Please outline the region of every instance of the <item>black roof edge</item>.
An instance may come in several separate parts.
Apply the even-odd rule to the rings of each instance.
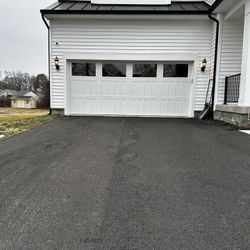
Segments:
[[[166,15],[164,14],[173,15],[206,15],[210,12],[206,11],[185,11],[187,12],[181,11],[158,11],[157,13],[154,11],[139,11],[141,12],[135,11],[91,11],[92,12],[86,11],[73,11],[57,10],[58,11],[52,10],[41,10],[40,12],[45,15],[48,14],[86,14],[91,15],[95,14],[111,15],[123,15],[121,14],[128,15],[126,14],[135,15],[141,14],[160,15]]]
[[[208,6],[208,10],[182,11],[183,10],[174,11],[176,10],[170,11],[164,11],[166,10],[156,12],[153,10],[142,10],[144,11],[130,10],[123,11],[119,10],[115,11],[114,10],[108,11],[107,10],[103,11],[98,10],[96,11],[72,10],[70,11],[66,10],[42,9],[40,11],[42,15],[51,14],[81,14],[96,15],[94,14],[103,15],[121,15],[126,14],[135,15],[139,14],[141,15],[145,14],[154,15],[167,15],[165,14],[172,15],[208,15],[208,14],[213,12],[213,10],[217,8],[217,6],[224,0],[216,0],[212,6],[211,6],[207,3],[203,1],[198,1],[195,3],[202,3]],[[57,0],[59,4],[58,5],[57,7],[63,3],[64,2],[77,2],[74,0]],[[194,1],[185,1],[185,3],[194,3]],[[181,3],[177,1],[176,1],[172,1],[172,3]],[[100,4],[103,5],[107,5],[105,4]],[[140,6],[139,4],[136,6]],[[91,2],[90,0],[88,1]]]
[[[192,1],[192,0],[182,2],[173,0],[172,3],[203,3],[209,6],[211,6],[203,0],[196,1]],[[60,3],[65,2],[79,2],[81,1],[73,0],[56,0]],[[113,5],[111,4],[100,3],[96,4],[92,3],[92,5]],[[137,6],[143,6],[148,5],[150,6],[154,4],[134,4]],[[115,5],[127,5],[125,4],[112,4]],[[166,6],[166,5],[168,6],[172,4],[162,4]],[[86,2],[88,2],[86,1],[91,2],[91,0],[85,0]],[[134,5],[132,4],[127,4],[130,5]]]

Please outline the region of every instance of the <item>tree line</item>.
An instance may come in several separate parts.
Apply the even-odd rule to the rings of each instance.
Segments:
[[[38,105],[40,107],[48,108],[50,105],[50,84],[48,79],[46,75],[44,74],[32,75],[28,73],[24,73],[20,71],[5,71],[4,73],[0,71],[0,90],[11,89],[19,91],[32,91],[38,95],[40,97]]]

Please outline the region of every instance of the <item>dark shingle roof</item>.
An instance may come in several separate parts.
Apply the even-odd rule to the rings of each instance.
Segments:
[[[207,14],[209,10],[210,6],[203,1],[197,2],[198,1],[178,2],[172,1],[171,5],[125,5],[93,4],[89,1],[60,1],[53,4],[47,8],[40,11],[43,14]]]
[[[21,91],[10,89],[6,89],[1,91],[0,92],[0,93],[7,92],[7,95],[12,96],[21,96],[26,94],[27,92],[28,94],[28,91],[24,91],[20,90]]]

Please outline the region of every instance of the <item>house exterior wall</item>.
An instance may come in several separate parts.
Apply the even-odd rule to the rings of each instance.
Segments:
[[[225,77],[241,73],[242,56],[243,34],[243,29],[244,25],[242,21],[238,20],[226,20],[220,19],[221,26],[220,39],[220,43],[218,59],[218,65],[217,88],[217,104],[223,104],[224,100],[225,81]]]
[[[211,67],[211,42],[212,22],[209,20],[182,20],[186,18],[179,17],[179,20],[121,20],[117,19],[113,20],[85,20],[55,19],[51,20],[51,48],[52,60],[53,62],[56,56],[60,59],[60,71],[56,69],[52,61],[51,77],[52,82],[51,89],[51,108],[56,109],[64,109],[65,102],[64,97],[64,91],[65,71],[63,63],[65,54],[70,53],[86,53],[90,52],[97,53],[144,53],[175,54],[180,55],[191,54],[197,57],[197,62],[195,66],[197,74],[194,75],[195,93],[195,110],[203,110],[205,98]],[[201,72],[200,67],[200,63],[204,58],[208,58],[208,68],[205,72]]]
[[[26,103],[27,107],[28,109],[28,107],[32,109],[35,108],[36,108],[36,100],[33,98],[31,98],[29,104]]]
[[[13,108],[17,108],[17,102],[13,100],[11,100],[11,107]]]
[[[29,109],[36,108],[36,100],[33,98],[29,98],[31,99],[17,99],[13,100],[12,98],[11,103],[11,107],[14,108],[24,108]]]
[[[25,108],[25,100],[17,99],[15,100],[13,100],[11,101],[13,109],[14,108]]]

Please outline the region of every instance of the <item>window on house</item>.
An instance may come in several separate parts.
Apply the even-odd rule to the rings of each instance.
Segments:
[[[105,77],[126,77],[126,64],[124,63],[114,63],[110,64],[103,64],[102,69],[102,76]]]
[[[156,77],[157,75],[157,64],[134,64],[133,67],[133,77]]]
[[[94,63],[72,63],[72,75],[75,76],[96,76],[96,64]]]
[[[163,76],[166,77],[188,77],[188,64],[164,64]]]

